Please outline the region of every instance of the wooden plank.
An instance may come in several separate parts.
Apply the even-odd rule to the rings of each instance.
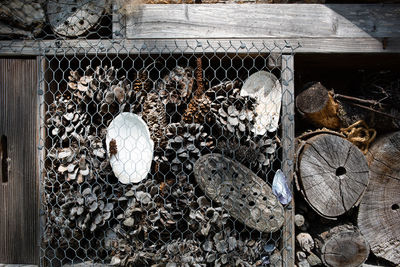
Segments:
[[[303,5],[299,4],[230,4],[222,5],[210,4],[190,5],[144,5],[139,16],[131,16],[127,18],[126,38],[246,38],[293,38],[297,37],[328,38],[381,38],[400,37],[400,6],[394,4],[390,5],[368,4],[330,4],[326,5],[318,4]]]
[[[37,229],[38,223],[38,190],[36,153],[37,153],[35,141],[37,137],[37,100],[37,59],[3,59],[0,62],[0,135],[7,136],[7,147],[3,147],[3,151],[7,149],[8,165],[9,170],[7,179],[3,179],[0,190],[0,262],[5,263],[32,264],[38,262],[38,233]]]
[[[41,238],[45,230],[46,222],[48,214],[46,213],[44,208],[41,204],[45,203],[44,184],[44,168],[46,152],[45,148],[46,146],[46,129],[45,125],[46,103],[52,103],[52,98],[48,93],[47,95],[49,84],[48,86],[48,82],[52,80],[51,78],[52,72],[49,68],[49,63],[48,59],[44,56],[38,56],[37,59],[39,72],[39,76],[38,86],[39,84],[37,116],[38,120],[38,130],[37,143],[38,147],[37,160],[37,175],[39,184],[38,188],[39,192],[39,227],[38,231],[39,235],[37,246],[41,247]],[[40,258],[39,266],[43,266],[43,258]],[[42,249],[39,254],[39,256],[42,257]]]
[[[294,59],[293,55],[282,55],[282,88],[283,92],[282,105],[282,112],[283,116],[281,120],[282,126],[282,156],[284,160],[283,162],[282,171],[286,176],[291,189],[293,193],[293,178],[294,158],[295,154],[294,147],[294,133],[295,135],[294,126]],[[282,253],[283,261],[283,266],[294,266],[295,254],[294,247],[295,249],[295,240],[294,233],[295,235],[294,218],[295,215],[294,210],[294,197],[291,202],[285,210],[285,221],[283,229],[283,249]]]
[[[342,53],[383,53],[387,54],[400,53],[400,38],[388,38],[386,42],[386,47],[384,48],[381,38],[373,38],[297,38],[275,39],[243,39],[239,40],[235,39],[190,39],[184,40],[178,39],[158,40],[160,39],[116,40],[62,40],[56,42],[49,40],[39,42],[31,41],[0,41],[0,56],[31,55],[54,55],[58,54],[65,55],[85,54],[92,55],[106,55],[143,54],[152,53],[163,54],[200,53],[213,53],[216,51],[231,53],[258,53],[260,48],[269,49],[274,50],[271,52],[284,52],[289,53],[295,48],[296,54],[313,53],[323,54]],[[245,44],[244,48],[241,47]]]

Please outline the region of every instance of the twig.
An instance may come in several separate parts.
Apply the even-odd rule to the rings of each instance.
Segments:
[[[400,120],[400,117],[397,117],[387,113],[380,111],[377,110],[370,107],[369,107],[355,103],[351,103],[350,101],[350,104],[367,110],[380,114],[384,116],[389,117],[393,119]]]
[[[379,105],[380,103],[380,101],[374,100],[369,100],[363,99],[356,97],[349,96],[338,94],[334,94],[334,98],[345,100],[353,101],[365,104]]]

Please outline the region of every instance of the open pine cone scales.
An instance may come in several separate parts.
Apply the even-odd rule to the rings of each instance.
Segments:
[[[167,75],[160,81],[158,83],[157,87],[159,91],[160,96],[162,100],[163,104],[174,104],[178,106],[187,102],[191,96],[194,84],[194,72],[193,68],[189,67],[182,68],[184,67],[177,66]]]
[[[166,144],[165,137],[166,139],[165,132],[168,124],[167,121],[167,117],[164,104],[162,104],[160,97],[155,93],[149,93],[146,98],[144,102],[142,115],[143,119],[146,123],[148,125],[151,137],[155,144],[155,147],[163,148]]]

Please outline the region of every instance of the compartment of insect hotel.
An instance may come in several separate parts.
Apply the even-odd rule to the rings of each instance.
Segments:
[[[137,53],[132,55],[47,57],[44,66],[45,90],[43,111],[45,118],[45,148],[42,185],[43,198],[42,203],[46,218],[41,249],[44,263],[51,266],[88,261],[121,265],[182,264],[236,266],[261,265],[279,266],[293,260],[285,253],[289,230],[292,194],[287,179],[288,171],[283,164],[290,159],[287,150],[293,140],[289,130],[295,121],[282,120],[294,100],[289,97],[287,79],[294,79],[287,73],[283,79],[281,60],[282,56],[278,51],[273,57],[268,53],[158,54]]]
[[[296,236],[296,266],[359,266],[366,262],[367,266],[398,266],[400,257],[398,247],[400,229],[397,222],[400,218],[398,193],[399,187],[400,125],[400,110],[398,106],[400,94],[399,55],[350,55],[342,55],[296,56],[296,95],[295,99],[296,111],[296,205],[295,214]]]

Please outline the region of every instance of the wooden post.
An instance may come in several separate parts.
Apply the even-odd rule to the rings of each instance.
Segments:
[[[288,179],[291,191],[293,192],[293,181],[294,159],[295,150],[294,145],[294,60],[293,55],[282,55],[282,90],[283,94],[282,101],[282,148],[283,150],[282,155],[284,160],[282,164],[282,170]],[[283,244],[282,254],[283,258],[283,267],[294,266],[294,254],[295,240],[294,236],[295,232],[294,223],[294,197],[291,202],[285,210],[285,223],[284,223],[282,236]]]
[[[37,150],[36,138],[37,134],[37,92],[38,65],[35,58],[26,59],[2,58],[0,62],[0,134],[2,141],[1,151],[2,159],[1,169],[0,206],[0,263],[7,263],[29,264],[38,263],[38,202],[38,187],[36,154]]]
[[[49,98],[48,91],[50,87],[46,83],[52,79],[48,76],[52,74],[48,71],[49,63],[48,59],[44,56],[37,57],[39,74],[38,77],[38,86],[39,90],[38,95],[37,122],[38,127],[37,144],[38,149],[37,154],[37,171],[39,186],[39,195],[38,210],[40,211],[39,215],[38,240],[37,244],[40,249],[41,243],[41,237],[45,230],[46,219],[47,215],[45,211],[42,206],[45,196],[42,190],[44,190],[43,185],[44,174],[43,171],[45,162],[46,146],[46,135],[45,120],[45,116],[46,106],[45,108],[46,96]],[[42,258],[38,259],[40,260],[39,266],[45,266]],[[42,252],[39,248],[38,253],[40,257]],[[52,100],[47,98],[47,102]]]

